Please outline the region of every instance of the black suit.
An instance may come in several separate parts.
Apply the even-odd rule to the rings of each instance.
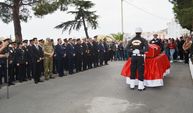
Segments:
[[[64,46],[62,45],[57,44],[55,48],[56,57],[54,58],[56,58],[57,66],[56,66],[58,74],[59,74],[59,78],[60,77],[64,76],[64,57],[66,53],[66,50]]]
[[[93,44],[93,49],[94,59],[93,57],[94,63],[94,67],[98,67],[99,57],[99,52],[100,52],[98,43],[94,41]]]
[[[76,62],[76,72],[77,72],[81,71],[82,65],[83,51],[82,45],[80,44],[76,44],[75,46],[76,58],[75,56],[76,60],[75,58]]]
[[[74,65],[75,63],[74,64],[74,59],[75,55],[74,57],[75,53],[75,49],[73,45],[71,44],[67,44],[66,50],[66,54],[68,59],[68,64],[69,74],[73,74]]]
[[[37,46],[37,47],[34,45],[32,45],[31,50],[32,54],[31,52],[32,56],[32,60],[33,70],[33,75],[35,83],[39,82],[40,81],[41,69],[41,61],[40,63],[41,59],[41,53],[40,46]]]

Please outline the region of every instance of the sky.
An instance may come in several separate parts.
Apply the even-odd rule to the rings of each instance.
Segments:
[[[143,31],[146,32],[153,32],[161,30],[167,28],[167,23],[171,21],[174,17],[174,15],[172,9],[173,5],[167,1],[169,0],[124,0],[123,5],[123,14],[124,32],[127,33],[133,33],[136,27],[142,27]],[[62,29],[55,29],[54,27],[59,24],[65,21],[67,21],[73,19],[73,15],[69,15],[64,12],[57,11],[52,14],[47,15],[41,18],[38,18],[34,16],[26,23],[21,23],[23,38],[26,39],[30,39],[34,37],[46,39],[48,37],[56,39],[57,38],[80,38],[85,37],[85,34],[83,29],[82,29],[78,31],[72,31],[70,35],[68,31],[64,31],[62,34]],[[89,29],[88,31],[90,36],[92,37],[96,35],[108,35],[108,34],[121,32],[121,0],[91,0],[95,5],[96,6],[91,9],[97,11],[96,14],[99,15],[98,23],[99,21],[99,27],[95,30],[93,30]],[[0,36],[12,36],[13,38],[14,34],[13,23],[6,24],[4,23],[0,20]]]

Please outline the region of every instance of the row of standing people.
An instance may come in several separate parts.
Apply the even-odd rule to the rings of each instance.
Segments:
[[[10,43],[9,47],[5,48],[0,54],[4,54],[9,53],[9,56],[0,58],[0,84],[3,84],[3,82],[8,82],[10,86],[15,84],[13,83],[17,80],[20,82],[31,80],[33,77],[35,83],[42,82],[41,76],[44,76],[46,81],[47,80],[55,77],[52,75],[58,73],[58,77],[62,77],[66,75],[65,71],[67,71],[71,74],[89,69],[100,66],[107,65],[110,58],[109,45],[105,39],[98,42],[96,38],[92,39],[83,39],[82,41],[79,39],[75,40],[70,38],[71,39],[64,39],[62,42],[62,38],[57,39],[57,45],[54,45],[53,40],[47,37],[46,41],[42,40],[37,41],[37,38],[31,39],[29,45],[27,40],[25,40],[21,43],[16,43],[14,42]],[[2,44],[0,41],[0,47]]]

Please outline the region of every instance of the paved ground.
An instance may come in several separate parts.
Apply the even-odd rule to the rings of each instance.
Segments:
[[[125,83],[125,79],[120,76],[121,69],[124,63],[125,62],[114,62],[107,66],[94,69],[76,74],[73,75],[44,82],[37,85],[32,82],[30,82],[19,84],[10,88],[10,99],[6,99],[6,88],[0,89],[0,113],[193,113],[193,82],[191,78],[189,70],[187,65],[180,63],[175,63],[172,66],[170,75],[164,79],[165,86],[156,88],[147,88],[147,90],[143,92],[140,92],[136,90],[132,91]]]

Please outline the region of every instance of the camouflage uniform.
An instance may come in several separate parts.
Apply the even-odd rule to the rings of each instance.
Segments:
[[[48,80],[50,78],[54,78],[52,77],[53,65],[53,57],[54,49],[52,43],[48,41],[44,46],[44,66],[45,70],[44,71],[45,79]]]

